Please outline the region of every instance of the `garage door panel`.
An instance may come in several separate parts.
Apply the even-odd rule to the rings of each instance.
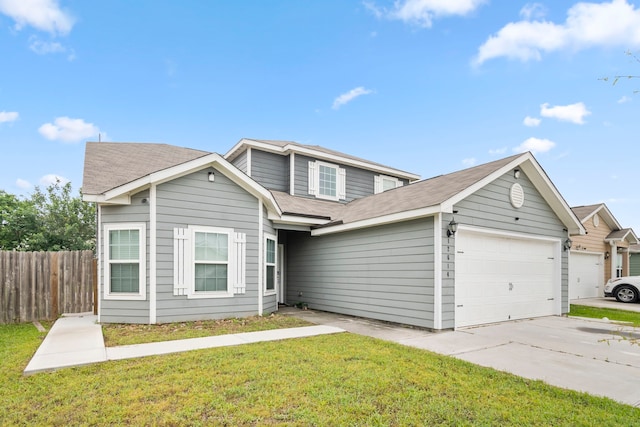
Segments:
[[[600,297],[602,292],[601,287],[603,284],[603,262],[600,254],[571,252],[570,257],[569,280],[569,291],[570,299],[589,298]]]
[[[556,303],[555,298],[557,282],[555,276],[559,270],[555,253],[557,243],[553,241],[499,236],[460,230],[456,237],[456,275],[455,280],[456,326],[464,326],[538,316],[555,314]]]

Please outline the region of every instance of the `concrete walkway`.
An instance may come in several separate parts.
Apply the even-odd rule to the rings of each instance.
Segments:
[[[571,304],[595,307],[602,308],[606,308],[630,311],[640,312],[640,303],[623,303],[619,302],[614,298],[609,298],[599,297],[597,298],[588,298],[571,300],[570,303]]]
[[[101,326],[97,322],[97,316],[90,313],[72,315],[66,315],[56,321],[24,371],[24,376],[64,368],[108,361],[174,353],[208,348],[232,346],[252,343],[305,337],[345,332],[337,327],[322,325],[234,334],[142,344],[113,347],[105,347]]]

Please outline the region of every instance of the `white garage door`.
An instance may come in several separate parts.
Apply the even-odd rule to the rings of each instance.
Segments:
[[[600,289],[601,281],[603,281],[603,268],[600,254],[593,254],[577,252],[571,252],[569,263],[569,295],[570,299],[591,298],[602,296]]]
[[[459,327],[548,315],[560,314],[560,280],[559,257],[556,253],[558,244],[552,241],[524,238],[514,238],[475,232],[467,230],[459,230],[456,235],[455,310],[455,325]]]

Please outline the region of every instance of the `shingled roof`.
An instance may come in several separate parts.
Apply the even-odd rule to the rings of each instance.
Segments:
[[[86,146],[82,189],[82,193],[86,195],[97,195],[155,172],[193,160],[212,153],[164,144],[150,143],[130,143],[88,142]]]

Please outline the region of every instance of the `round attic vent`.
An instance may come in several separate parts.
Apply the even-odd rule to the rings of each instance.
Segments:
[[[514,183],[511,187],[510,192],[510,202],[514,208],[520,208],[523,206],[525,198],[524,193],[523,187],[518,183]]]
[[[593,223],[594,227],[598,227],[599,225],[600,219],[598,214],[595,214],[593,217]]]

